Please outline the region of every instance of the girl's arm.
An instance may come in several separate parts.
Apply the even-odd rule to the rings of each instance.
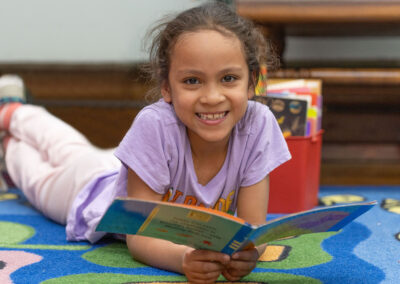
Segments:
[[[269,176],[266,176],[263,180],[251,186],[241,188],[238,195],[237,212],[238,217],[243,218],[247,222],[254,225],[264,224],[266,222],[266,218],[268,206],[269,186]],[[255,267],[258,259],[263,253],[267,245],[263,244],[253,249],[238,252],[232,255],[232,258],[227,269],[222,273],[229,281],[235,281],[250,273]]]
[[[180,273],[185,274],[189,281],[193,283],[214,283],[222,272],[229,261],[229,256],[221,253],[201,250],[195,250],[189,247],[172,243],[168,241],[147,237],[135,235],[127,235],[127,244],[130,252],[134,259],[151,266]],[[127,191],[129,197],[151,200],[162,201],[162,195],[157,193],[147,186],[139,176],[133,171],[129,169]]]
[[[242,218],[247,222],[253,225],[260,225],[266,223],[266,219],[268,206],[269,194],[269,176],[267,176],[259,182],[253,185],[247,187],[243,187],[239,190],[237,206],[237,213],[238,217]]]

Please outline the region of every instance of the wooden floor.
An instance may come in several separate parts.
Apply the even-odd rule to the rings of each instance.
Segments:
[[[397,93],[400,85],[397,81],[375,87],[369,83],[369,92],[365,92],[363,86],[360,82],[344,84],[330,80],[328,75],[323,88],[324,102],[323,127],[325,131],[323,139],[320,182],[326,185],[365,185],[400,184],[400,145],[398,141],[400,133],[400,115],[397,110],[400,109],[400,97]],[[0,73],[16,73],[23,77],[30,91],[33,103],[43,105],[52,113],[69,123],[87,136],[92,143],[101,148],[116,147],[129,128],[136,114],[145,104],[144,95],[148,87],[140,75],[138,69],[130,66],[80,66],[36,65],[0,65]],[[388,101],[374,95],[371,88],[377,92],[381,89]],[[311,73],[297,73],[289,77],[302,76],[312,77]],[[360,104],[368,109],[359,109]],[[365,96],[353,95],[360,93],[361,91]],[[281,73],[276,76],[286,76]],[[380,100],[377,105],[375,99]]]

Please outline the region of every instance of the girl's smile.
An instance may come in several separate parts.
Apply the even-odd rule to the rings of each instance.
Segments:
[[[226,117],[228,113],[228,111],[223,111],[225,112],[211,113],[196,113],[196,114],[203,123],[210,125],[216,125],[223,121]]]
[[[236,123],[243,117],[247,108],[247,101],[253,94],[252,88],[249,84],[249,71],[243,51],[243,46],[237,37],[227,31],[223,33],[213,30],[200,30],[192,32],[187,32],[179,36],[170,53],[170,64],[168,82],[164,82],[161,90],[165,101],[173,104],[177,117],[187,126],[188,136],[192,146],[198,143],[211,143],[220,142],[226,146],[231,132]]]

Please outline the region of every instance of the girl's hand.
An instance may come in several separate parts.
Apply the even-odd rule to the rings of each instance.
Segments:
[[[204,250],[197,250],[189,248],[185,253],[183,257],[183,261],[182,266],[184,273],[190,283],[214,283],[225,269],[230,259],[228,255],[222,253]]]
[[[233,254],[230,261],[226,267],[226,268],[222,273],[225,278],[230,281],[236,281],[249,274],[256,266],[257,261],[259,257],[258,249],[253,248],[248,250],[244,250]]]

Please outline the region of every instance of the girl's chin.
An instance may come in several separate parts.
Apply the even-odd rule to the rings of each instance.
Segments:
[[[191,135],[192,139],[190,140],[193,141],[193,139],[199,139],[203,141],[203,142],[212,143],[216,143],[225,142],[229,140],[230,130],[229,132],[223,131],[217,133],[213,131],[207,131],[203,132],[198,132],[194,135]]]

